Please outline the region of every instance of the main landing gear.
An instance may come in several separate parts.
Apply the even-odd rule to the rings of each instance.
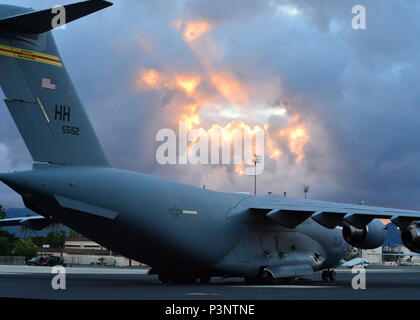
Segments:
[[[161,273],[157,276],[159,276],[159,281],[163,284],[193,284],[197,282],[198,279],[200,284],[208,284],[212,278],[208,275],[206,275],[196,276],[192,274],[171,274]]]
[[[295,279],[294,277],[284,278],[279,278],[277,279],[273,277],[272,273],[267,270],[263,270],[259,276],[254,278],[245,278],[245,282],[246,284],[259,285],[282,285],[293,284],[295,283]]]
[[[324,270],[322,273],[322,280],[325,281],[330,281],[332,282],[336,280],[336,272],[332,269],[328,270]]]

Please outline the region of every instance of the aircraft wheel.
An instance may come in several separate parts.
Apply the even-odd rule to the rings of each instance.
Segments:
[[[211,278],[210,276],[200,276],[199,279],[201,284],[208,284],[210,282]]]
[[[336,280],[336,272],[333,270],[332,269],[329,273],[329,280],[332,282]]]
[[[257,284],[258,282],[256,278],[246,277],[244,279],[245,284]]]
[[[185,284],[192,284],[196,283],[197,279],[197,277],[191,274],[178,274],[180,275],[176,275],[173,280],[174,283]]]
[[[294,284],[295,282],[295,278],[291,277],[292,278],[288,278],[284,279],[284,283],[290,285]]]
[[[330,281],[332,282],[336,280],[336,272],[333,270],[324,270],[322,273],[322,280],[325,281]]]
[[[161,284],[167,284],[171,283],[171,281],[170,277],[166,274],[160,274],[158,275],[159,279],[159,282],[160,280]]]
[[[260,276],[261,283],[266,284],[275,284],[275,279],[271,273],[267,270],[263,270],[263,271]]]

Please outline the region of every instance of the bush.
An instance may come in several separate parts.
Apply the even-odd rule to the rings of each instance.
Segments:
[[[16,241],[13,253],[13,255],[18,256],[24,256],[27,260],[37,256],[38,250],[38,249],[31,239],[18,239],[20,240]]]
[[[7,256],[12,254],[13,249],[14,245],[12,240],[11,242],[10,239],[6,237],[0,237],[0,256]]]

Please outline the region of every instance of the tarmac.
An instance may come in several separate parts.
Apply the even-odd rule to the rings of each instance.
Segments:
[[[206,285],[198,284],[191,285],[177,284],[164,285],[160,283],[156,275],[148,276],[146,268],[80,267],[65,267],[65,282],[60,281],[61,287],[65,285],[65,289],[53,289],[52,282],[58,283],[57,278],[53,280],[57,273],[52,273],[52,268],[48,267],[16,266],[0,266],[0,298],[64,300],[207,300],[323,300],[328,300],[405,299],[416,300],[420,299],[420,266],[405,266],[393,267],[373,266],[366,269],[366,289],[354,289],[352,283],[358,282],[353,278],[361,274],[352,273],[352,269],[337,269],[337,279],[333,282],[322,282],[320,272],[304,279],[298,279],[294,284],[282,285],[248,285],[240,278],[213,278],[210,284]]]

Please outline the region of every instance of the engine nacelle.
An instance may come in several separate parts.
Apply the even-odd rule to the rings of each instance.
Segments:
[[[412,224],[406,229],[402,231],[401,236],[402,241],[405,246],[411,251],[416,253],[420,253],[420,229],[419,225],[415,224]]]
[[[385,241],[386,237],[386,232],[384,224],[375,219],[366,226],[366,227],[361,229],[355,227],[349,223],[345,223],[342,231],[345,241],[354,247],[361,249],[373,249],[382,246]]]

